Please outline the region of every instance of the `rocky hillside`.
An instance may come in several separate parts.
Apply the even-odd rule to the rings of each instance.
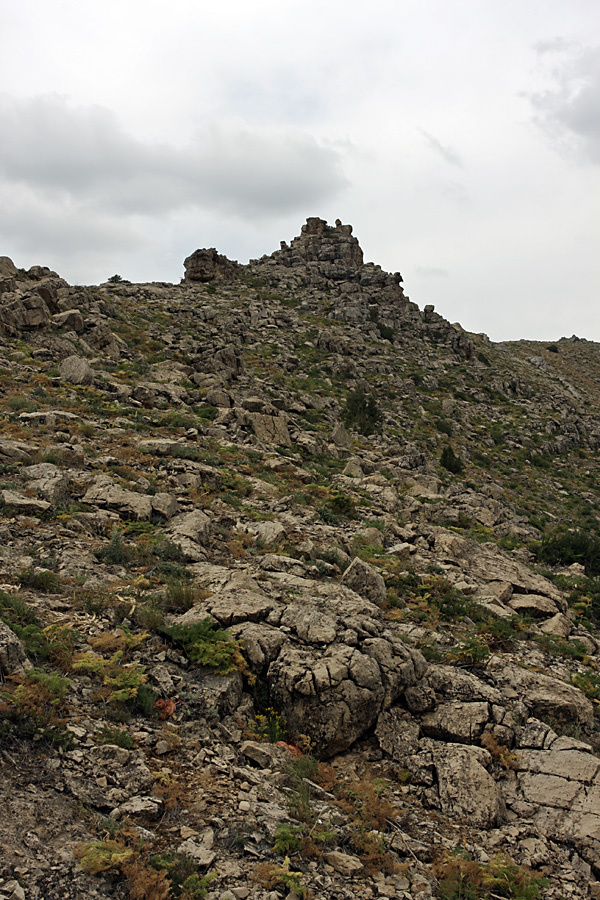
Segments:
[[[600,897],[600,578],[599,464],[600,430],[600,357],[598,345],[575,337],[545,343],[494,344],[409,301],[399,276],[367,263],[350,226],[309,218],[299,237],[270,255],[242,266],[208,248],[188,257],[182,284],[130,284],[115,276],[102,286],[72,286],[43,266],[24,271],[0,257],[0,810],[0,896],[1,900],[266,898],[571,898]]]

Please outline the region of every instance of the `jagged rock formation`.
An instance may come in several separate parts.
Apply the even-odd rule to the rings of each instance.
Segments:
[[[216,880],[205,887],[211,900],[273,900],[291,887],[276,874],[285,857],[272,849],[281,825],[297,830],[291,863],[313,896],[429,898],[438,890],[433,858],[465,847],[482,866],[501,852],[548,879],[542,898],[597,896],[600,859],[597,585],[583,564],[540,570],[535,543],[561,525],[594,534],[599,522],[600,358],[592,342],[564,338],[551,348],[531,343],[496,345],[418,307],[404,295],[400,277],[367,263],[350,226],[313,218],[289,245],[243,267],[208,249],[191,254],[183,283],[73,287],[42,266],[23,271],[0,257],[0,540],[0,676],[7,681],[0,700],[0,803],[9,811],[0,841],[0,898],[117,897],[143,895],[140,878],[151,879],[150,854],[176,852]],[[106,816],[120,851],[136,862],[85,872],[72,850],[107,834]],[[205,646],[185,643],[210,621],[230,637],[216,640],[219,654],[236,649],[229,672],[206,665]],[[290,743],[307,746],[327,765],[305,782],[291,771]],[[450,444],[453,472],[440,463]],[[269,733],[287,746],[259,740]]]
[[[232,281],[239,270],[239,264],[218,253],[214,247],[209,249],[198,249],[184,261],[185,275],[183,279],[187,282],[209,283],[214,281],[221,282]]]

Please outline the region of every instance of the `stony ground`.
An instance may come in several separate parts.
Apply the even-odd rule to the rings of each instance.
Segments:
[[[108,283],[99,287],[73,287],[40,266],[25,272],[0,259],[0,767],[0,898],[232,898],[507,897],[580,898],[600,895],[600,799],[597,547],[598,347],[575,337],[548,344],[495,345],[408,301],[399,277],[365,263],[349,227],[309,220],[301,236],[275,254],[241,268],[208,250],[190,256],[182,285]],[[569,557],[569,533],[590,538]]]

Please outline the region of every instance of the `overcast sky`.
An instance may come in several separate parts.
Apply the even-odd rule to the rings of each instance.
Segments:
[[[367,259],[403,274],[406,293],[421,307],[430,302],[448,319],[497,340],[525,337],[549,340],[573,334],[600,341],[600,8],[598,0],[379,0],[251,0],[142,0],[0,0],[0,255],[9,255],[18,266],[48,265],[72,283],[98,283],[115,273],[134,281],[180,281],[183,259],[198,247],[213,247],[242,263],[277,249],[281,240],[292,240],[308,215],[351,222]]]

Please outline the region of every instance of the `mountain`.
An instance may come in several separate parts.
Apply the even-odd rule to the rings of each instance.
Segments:
[[[181,284],[130,284],[116,275],[100,286],[72,286],[46,267],[20,268],[0,257],[0,676],[0,808],[7,810],[0,836],[0,898],[237,898],[600,897],[600,675],[600,529],[597,455],[600,444],[600,357],[598,344],[573,336],[548,344],[526,341],[496,344],[414,304],[404,293],[401,276],[366,262],[351,226],[310,218],[296,239],[243,266],[209,248],[189,255]]]

